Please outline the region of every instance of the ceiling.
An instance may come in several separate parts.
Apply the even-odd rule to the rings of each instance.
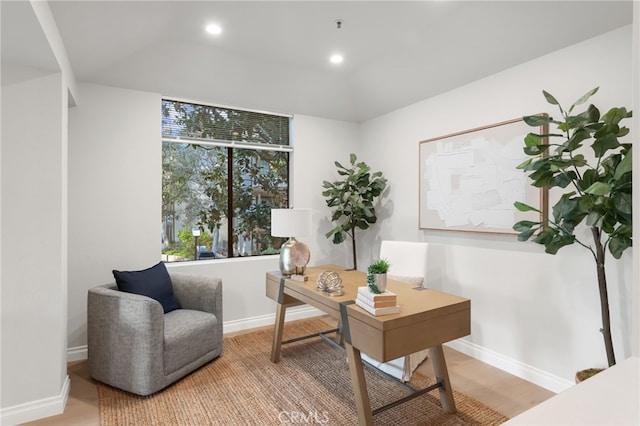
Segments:
[[[276,112],[305,114],[350,121],[364,121],[477,80],[567,46],[632,23],[632,1],[402,1],[193,1],[53,1],[50,5],[77,80],[160,93],[164,96],[175,97]],[[26,31],[19,21],[6,13],[3,6],[2,60],[44,69],[51,60],[22,36],[21,40],[6,36],[9,31]],[[223,33],[216,38],[204,32],[204,25],[214,21],[223,27]],[[337,51],[343,53],[346,59],[338,67],[329,63],[329,55]],[[340,30],[335,23],[339,18],[343,22]]]

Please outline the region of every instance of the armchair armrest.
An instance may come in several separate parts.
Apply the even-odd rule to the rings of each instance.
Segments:
[[[222,282],[220,278],[186,273],[170,272],[171,279],[175,296],[181,308],[186,309],[198,310],[211,313],[217,316],[219,320],[222,320]]]
[[[114,384],[126,390],[157,387],[156,381],[161,380],[163,376],[164,312],[160,302],[148,297],[119,291],[115,285],[105,285],[89,289],[87,310],[88,314],[88,364],[92,377],[107,384]],[[144,371],[144,383],[134,382],[141,374],[133,374],[134,371]],[[125,364],[129,368],[122,368]]]

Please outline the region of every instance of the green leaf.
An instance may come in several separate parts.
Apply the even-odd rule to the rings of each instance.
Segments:
[[[596,195],[606,195],[610,193],[611,189],[611,185],[607,183],[603,182],[594,182],[592,185],[585,190],[585,193]]]
[[[530,133],[525,136],[524,143],[525,141],[525,146],[534,146],[541,145],[543,141],[543,137],[539,135],[532,133]]]
[[[631,239],[633,235],[633,228],[631,223],[627,224],[624,224],[619,226],[612,235],[618,236],[626,238]]]
[[[534,171],[544,167],[547,167],[549,160],[550,162],[549,158],[538,158],[537,160],[535,159],[531,159],[535,161],[529,166],[531,167],[527,167],[527,170],[532,170]]]
[[[587,217],[586,224],[591,227],[600,227],[603,216],[597,211],[591,211],[588,215]]]
[[[351,165],[354,165],[356,163],[357,159],[357,158],[356,154],[352,153],[350,155],[350,161]]]
[[[345,240],[343,232],[338,232],[334,234],[332,242],[335,244],[341,244]]]
[[[529,231],[532,227],[540,225],[541,222],[535,222],[526,220],[522,220],[513,225],[513,229],[518,232]]]
[[[533,158],[529,158],[517,166],[516,169],[522,169],[526,170],[533,161]]]
[[[555,186],[555,179],[553,173],[548,170],[544,170],[540,169],[541,173],[533,173],[528,177],[532,177],[533,174],[537,174],[532,184],[533,186],[541,188],[550,188]]]
[[[571,171],[570,173],[560,173],[554,177],[554,182],[556,187],[564,188],[568,186],[573,180],[575,176],[575,172]]]
[[[609,250],[615,259],[620,259],[624,251],[628,248],[632,246],[632,240],[624,236],[612,236],[609,242]]]
[[[588,188],[596,181],[598,177],[597,172],[595,169],[589,169],[584,172],[582,176],[582,180],[578,180],[578,185],[582,191]]]
[[[581,143],[585,140],[590,138],[590,132],[584,129],[580,129],[573,133],[573,134],[563,145],[563,151],[567,152],[571,152],[581,147]]]
[[[617,125],[622,119],[631,117],[632,115],[631,111],[627,111],[625,107],[619,108],[614,107],[609,110],[602,118],[605,123],[609,126],[613,125]]]
[[[521,202],[517,201],[515,202],[514,203],[514,207],[518,210],[522,212],[533,211],[537,211],[535,212],[541,213],[541,211],[531,206]]]
[[[343,232],[342,228],[341,226],[337,226],[325,234],[325,237],[328,238],[335,234],[335,233],[339,233]]]
[[[597,158],[602,157],[608,150],[618,148],[620,145],[615,134],[611,133],[608,133],[598,138],[596,138],[595,142],[591,145],[594,152]]]
[[[632,215],[632,195],[628,193],[619,192],[614,194],[613,199],[614,205],[617,211],[623,214],[628,215]]]
[[[600,119],[600,112],[598,108],[593,105],[590,105],[584,113],[580,114],[580,116],[585,117],[588,122],[593,123],[597,123]]]
[[[561,222],[564,219],[571,219],[574,211],[578,206],[578,203],[576,199],[571,198],[576,192],[569,192],[571,193],[564,194],[557,203],[553,206],[552,210],[555,221],[557,223]]]
[[[543,146],[538,145],[536,146],[527,146],[523,148],[524,153],[530,156],[537,156],[541,154],[546,150]]]
[[[523,231],[518,234],[517,239],[520,241],[526,241],[534,234],[537,229],[535,228],[534,228],[527,230]]]
[[[551,241],[555,236],[558,232],[557,230],[551,227],[546,227],[543,231],[539,233],[533,241],[539,244],[541,244],[545,245]]]
[[[632,171],[632,152],[630,148],[626,154],[616,168],[614,174],[614,179],[619,180],[623,174]]]
[[[612,234],[613,233],[615,229],[614,229],[617,222],[617,220],[614,215],[607,211],[603,217],[602,223],[601,227],[602,231],[608,234]]]
[[[595,205],[594,196],[587,194],[579,198],[578,203],[581,209],[585,211],[589,211],[593,209]]]
[[[578,168],[583,167],[587,165],[587,162],[583,154],[578,154],[573,157],[572,164],[573,166]]]
[[[550,160],[551,159],[547,158],[540,161],[544,162],[544,164],[543,164],[532,173],[529,176],[534,182],[541,178],[542,177],[549,176],[553,177],[553,171],[552,173],[550,169],[551,167]]]
[[[575,241],[575,235],[556,235],[552,240],[545,245],[546,248],[544,252],[555,255],[559,249],[565,246],[573,244]]]
[[[574,106],[580,105],[584,103],[599,90],[599,87],[596,87],[583,95],[583,96],[573,103],[572,107],[571,107],[570,111],[572,110]]]
[[[549,104],[555,105],[559,105],[559,102],[550,94],[544,90],[543,89],[543,94]]]
[[[523,121],[528,125],[533,127],[537,127],[541,126],[546,125],[552,122],[552,118],[546,115],[534,115],[530,116],[525,116],[523,117]]]

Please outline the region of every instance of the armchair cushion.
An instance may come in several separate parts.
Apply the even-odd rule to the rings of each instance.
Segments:
[[[112,271],[118,287],[120,291],[142,295],[150,297],[160,302],[165,313],[167,313],[180,308],[174,295],[173,288],[170,276],[163,262],[159,263],[148,269],[137,271],[122,271],[114,270]]]
[[[187,309],[178,309],[164,315],[164,375],[169,375],[186,365],[194,359],[198,359],[216,350],[222,338],[218,333],[218,318],[211,313]]]

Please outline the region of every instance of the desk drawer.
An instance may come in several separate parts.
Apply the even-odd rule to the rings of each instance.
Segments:
[[[375,359],[379,361],[384,362],[447,342],[470,334],[470,309],[464,309],[426,320],[387,330],[381,330],[353,317],[349,317],[349,327],[353,346]]]

